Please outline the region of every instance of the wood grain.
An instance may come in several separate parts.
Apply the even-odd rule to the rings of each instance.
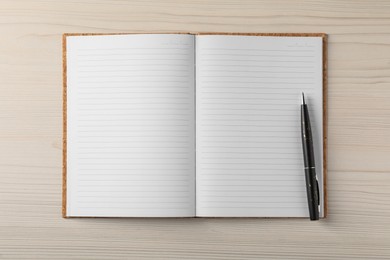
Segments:
[[[2,0],[0,4],[0,32],[2,36],[0,43],[0,120],[0,259],[316,259],[389,259],[390,253],[390,133],[390,2],[362,0],[351,2],[346,0],[336,1],[239,0],[145,1],[112,1],[94,0],[72,1],[21,1]],[[136,32],[142,31],[192,32],[326,32],[328,36],[328,216],[326,220],[314,223],[301,219],[64,219],[61,216],[62,124],[62,53],[61,42],[63,33],[95,33]]]

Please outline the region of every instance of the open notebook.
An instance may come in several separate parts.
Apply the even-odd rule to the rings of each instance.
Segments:
[[[63,217],[308,217],[308,211],[300,134],[300,93],[304,91],[310,109],[316,156],[317,173],[320,177],[321,216],[325,217],[325,146],[324,90],[325,84],[325,34],[282,35],[234,34],[126,34],[122,35],[64,35],[64,180]]]

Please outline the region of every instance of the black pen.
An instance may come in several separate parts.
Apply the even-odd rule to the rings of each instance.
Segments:
[[[315,165],[313,142],[310,121],[308,109],[307,105],[305,101],[304,93],[302,93],[301,118],[301,131],[303,151],[306,186],[307,195],[309,212],[310,216],[310,220],[319,220],[319,207],[320,203],[318,183],[316,174]]]

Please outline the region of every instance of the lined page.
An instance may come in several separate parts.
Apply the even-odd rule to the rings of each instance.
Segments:
[[[195,216],[195,197],[194,96],[194,37],[189,35],[161,35],[157,34],[141,35],[93,36],[77,36],[67,37],[67,202],[67,216],[136,217],[172,217]]]
[[[227,217],[308,217],[308,211],[300,132],[300,114],[301,92],[304,92],[311,114],[317,172],[320,178],[321,197],[323,201],[322,161],[322,37],[271,37],[207,35],[196,37],[196,109],[197,113],[196,122],[197,153],[196,166],[196,207],[198,216]]]

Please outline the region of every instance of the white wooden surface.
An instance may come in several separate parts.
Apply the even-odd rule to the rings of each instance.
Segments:
[[[120,0],[38,1],[0,0],[0,259],[273,259],[321,259],[338,258],[365,259],[390,258],[390,9],[390,1],[318,1],[258,0],[128,1]],[[61,35],[65,32],[123,32],[168,31],[280,32],[324,32],[329,34],[329,171],[328,175],[329,215],[327,220],[312,223],[304,219],[61,219],[61,165],[62,103]]]

